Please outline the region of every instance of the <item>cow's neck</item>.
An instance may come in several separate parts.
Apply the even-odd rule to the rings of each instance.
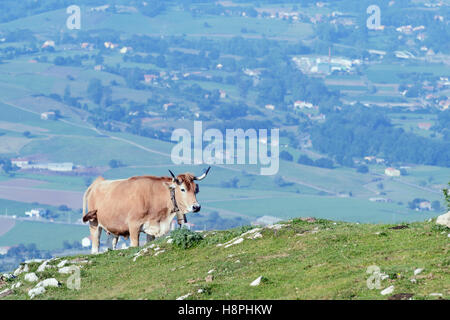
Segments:
[[[187,222],[186,216],[180,210],[177,203],[175,195],[175,190],[176,189],[172,188],[170,190],[172,208],[170,211],[171,214],[175,213],[177,217],[177,221],[179,225],[180,225]]]

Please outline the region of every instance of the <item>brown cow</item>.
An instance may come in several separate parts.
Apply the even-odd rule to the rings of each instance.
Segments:
[[[209,171],[210,166],[201,176],[197,177],[189,173],[175,175],[169,170],[172,177],[139,176],[117,180],[106,180],[102,177],[98,177],[87,189],[83,197],[83,222],[89,221],[92,241],[92,253],[98,253],[100,238],[103,229],[109,234],[113,234],[113,249],[115,248],[119,236],[130,237],[132,247],[139,246],[139,235],[141,231],[147,234],[147,239],[162,236],[170,230],[171,223],[176,214],[179,225],[186,221],[185,214],[189,212],[198,212],[201,207],[196,198],[198,187],[194,181],[199,181],[205,178]],[[87,203],[88,210],[85,215]]]

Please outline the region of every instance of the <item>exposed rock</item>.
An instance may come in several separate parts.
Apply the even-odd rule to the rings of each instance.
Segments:
[[[165,250],[161,250],[159,251],[158,251],[153,255],[156,256],[160,254],[165,252]]]
[[[59,268],[62,268],[63,267],[67,264],[68,260],[63,260],[57,264],[58,269]]]
[[[41,272],[45,271],[45,269],[53,267],[49,265],[48,266],[49,260],[45,260],[38,268],[36,271],[37,272]]]
[[[285,226],[286,225],[280,224],[272,224],[274,225],[269,225],[265,228],[271,229],[278,230]]]
[[[36,287],[34,288],[29,290],[28,293],[28,294],[32,300],[35,296],[45,293],[45,291],[46,291],[44,287]]]
[[[167,241],[168,244],[171,244],[173,241],[172,237],[171,239],[170,237]]]
[[[416,268],[418,269],[414,270],[414,274],[415,276],[420,274],[424,269],[422,268]]]
[[[39,280],[39,279],[35,273],[33,272],[31,273],[29,273],[25,274],[24,279],[26,281],[31,282],[35,282]]]
[[[379,293],[382,295],[386,295],[390,294],[394,292],[394,286],[392,286],[394,285],[390,286],[386,288]]]
[[[181,296],[175,299],[178,300],[183,300],[187,298],[193,294],[189,293],[188,294]]]
[[[71,260],[70,263],[77,264],[84,264],[91,263],[86,259],[81,258],[78,258]]]
[[[54,278],[48,278],[50,279],[46,279],[40,282],[36,285],[36,288],[41,287],[59,287],[60,285],[60,283]]]
[[[438,216],[437,221],[436,219],[436,224],[447,226],[449,229],[450,227],[450,211],[445,214]]]
[[[262,276],[259,276],[258,278],[253,281],[250,285],[251,286],[259,286],[261,282]]]
[[[2,291],[0,291],[0,298],[7,296],[11,294],[13,294],[13,290],[11,289],[6,289]]]
[[[20,281],[16,283],[11,286],[11,289],[15,289],[20,287],[22,284]]]
[[[214,272],[215,270],[216,269],[212,269],[210,270],[206,273],[210,274]]]
[[[234,241],[225,245],[224,247],[227,248],[233,245],[239,244],[240,243],[244,241],[244,238],[239,238]]]
[[[28,265],[22,265],[18,267],[13,273],[13,275],[17,277],[19,275],[24,272],[24,266],[27,266],[28,268]]]
[[[407,293],[399,293],[394,295],[393,295],[388,298],[388,300],[412,300],[413,294]]]
[[[301,217],[300,220],[303,221],[309,222],[312,223],[316,222],[316,219],[313,217]]]
[[[73,272],[74,270],[74,268],[80,268],[77,266],[65,266],[67,267],[63,267],[58,270],[58,273],[63,274],[69,274]]]
[[[429,296],[432,296],[443,297],[443,294],[441,293],[430,293]]]

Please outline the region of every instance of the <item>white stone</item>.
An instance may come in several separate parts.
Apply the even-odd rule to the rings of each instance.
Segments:
[[[381,273],[380,275],[380,279],[383,280],[390,278],[388,277],[390,276],[384,273]]]
[[[259,276],[258,278],[253,281],[250,285],[251,286],[259,286],[261,282],[262,276]]]
[[[30,282],[34,282],[38,281],[38,279],[37,275],[33,272],[31,273],[29,273],[25,274],[24,279],[26,281]]]
[[[168,244],[171,244],[173,241],[172,237],[171,239],[170,237],[167,241]]]
[[[11,289],[12,289],[14,288],[9,289],[9,288],[6,289],[2,291],[0,291],[0,297],[9,295],[13,293]]]
[[[67,265],[68,260],[62,260],[61,262],[56,265],[58,266],[56,267],[61,268],[65,266],[66,263]]]
[[[443,294],[441,293],[430,293],[429,296],[434,296],[443,297]]]
[[[244,240],[243,238],[239,238],[237,239],[231,243],[228,244],[223,247],[227,248],[230,247],[230,246],[238,244],[243,242]]]
[[[26,264],[37,262],[36,263],[42,262],[45,260],[43,259],[28,259],[30,260],[26,260],[25,263]]]
[[[438,216],[437,221],[436,219],[436,224],[447,226],[449,229],[450,227],[450,211],[445,214]]]
[[[44,287],[36,287],[34,288],[29,290],[28,293],[28,294],[32,300],[35,296],[45,293],[45,291],[46,291]]]
[[[417,283],[417,280],[415,279],[411,279],[410,282],[413,283]]]
[[[198,289],[197,293],[203,293],[204,292],[203,289]]]
[[[49,261],[47,260],[43,262],[38,268],[36,272],[43,272],[45,269],[49,267],[48,264]]]
[[[215,270],[216,269],[212,269],[208,271],[208,274],[210,274],[214,272]]]
[[[414,275],[418,275],[425,269],[421,268],[418,268],[414,271]]]
[[[36,285],[36,289],[38,287],[58,287],[60,285],[58,281],[54,278],[48,278],[50,279],[46,279],[40,282]]]
[[[394,292],[394,286],[390,286],[386,288],[379,293],[382,295],[386,295],[390,294]]]
[[[178,300],[183,300],[190,296],[191,294],[192,293],[188,293],[188,294],[181,296],[175,299]]]
[[[76,266],[65,266],[67,267],[63,267],[58,270],[58,273],[63,274],[68,274],[72,273],[73,269],[74,271],[74,267],[76,268],[80,268]]]
[[[16,283],[17,284],[12,285],[11,289],[19,288],[22,284],[20,281]]]
[[[153,255],[156,256],[166,251],[164,250],[159,250],[161,251],[158,251]]]

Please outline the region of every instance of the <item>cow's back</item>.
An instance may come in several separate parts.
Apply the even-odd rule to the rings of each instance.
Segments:
[[[153,218],[158,220],[158,217],[167,205],[167,200],[170,195],[169,189],[162,184],[163,179],[149,176],[150,177],[133,177],[128,179],[114,180],[97,179],[93,184],[88,199],[88,205],[89,211],[93,210],[97,210],[97,215],[98,223],[110,232],[117,234],[127,234],[130,222],[136,223]]]

